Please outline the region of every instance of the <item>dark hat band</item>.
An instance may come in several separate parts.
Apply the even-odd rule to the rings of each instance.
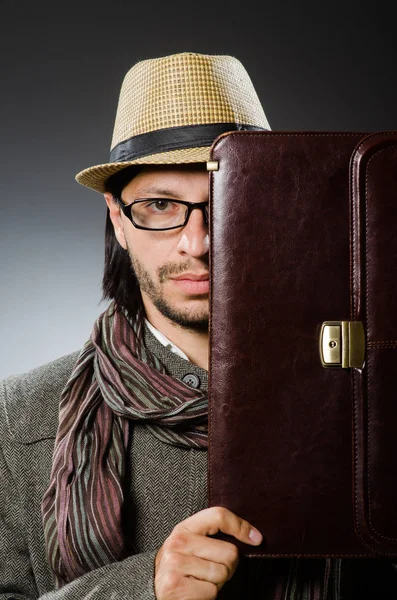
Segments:
[[[197,148],[211,145],[216,138],[223,133],[230,131],[242,130],[253,131],[263,131],[267,129],[251,125],[234,123],[214,123],[216,124],[193,125],[165,128],[150,132],[134,136],[118,144],[111,150],[109,162],[126,162],[149,155],[156,154],[173,150],[189,148]]]

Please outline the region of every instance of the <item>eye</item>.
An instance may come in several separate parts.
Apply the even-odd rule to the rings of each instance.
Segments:
[[[171,208],[172,202],[168,201],[169,200],[156,199],[156,200],[147,204],[147,208],[149,208],[159,212],[163,212],[170,208]]]

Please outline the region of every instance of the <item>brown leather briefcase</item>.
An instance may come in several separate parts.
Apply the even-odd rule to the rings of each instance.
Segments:
[[[231,540],[248,556],[356,557],[397,556],[397,132],[371,134],[336,132],[236,132],[223,134],[213,143],[210,163],[210,260],[211,276],[209,442],[209,506],[225,506],[257,527],[265,538],[256,549],[220,533],[219,538]]]

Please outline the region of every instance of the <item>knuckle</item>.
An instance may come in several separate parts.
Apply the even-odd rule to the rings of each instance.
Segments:
[[[170,592],[174,592],[180,587],[182,578],[181,577],[181,576],[175,573],[171,572],[169,572],[163,577],[162,584],[162,590],[164,594],[166,594]]]
[[[166,552],[163,556],[162,565],[163,563],[163,568],[170,572],[174,572],[179,570],[182,564],[183,557],[179,554],[174,552]]]
[[[228,564],[233,565],[235,565],[239,560],[239,551],[236,545],[229,543],[231,544],[228,543],[227,555],[226,559]]]
[[[243,519],[239,517],[235,517],[237,518],[237,524],[238,530],[240,535],[246,537],[249,531],[250,527],[248,523]]]
[[[181,577],[176,580],[176,578],[174,584],[171,580],[170,587],[167,589],[170,593],[170,600],[173,600],[177,598],[183,600],[187,599],[192,597],[192,586],[194,586],[194,578]]]
[[[216,519],[220,522],[224,522],[226,518],[226,516],[228,512],[224,507],[216,506],[218,507],[214,507],[214,515]]]
[[[164,542],[159,553],[159,557],[161,554],[161,561],[163,560],[164,556],[165,555],[170,552],[172,551],[172,541],[170,537],[164,541]]]
[[[223,583],[222,584],[228,580],[229,579],[230,571],[225,564],[220,564],[219,567],[218,571],[219,583]]]
[[[178,551],[186,547],[188,542],[189,535],[182,531],[178,530],[174,530],[168,539],[168,545],[167,543],[168,548],[173,550]]]

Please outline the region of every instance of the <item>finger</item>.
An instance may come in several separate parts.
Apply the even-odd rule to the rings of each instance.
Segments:
[[[168,600],[176,598],[184,598],[190,600],[212,600],[217,597],[220,586],[209,582],[197,579],[191,576],[182,577],[174,576],[170,577],[165,576],[163,580],[159,581],[155,589],[156,597],[166,598]]]
[[[258,545],[262,540],[262,534],[248,522],[224,507],[210,507],[192,515],[177,525],[173,530],[184,529],[200,535],[214,535],[220,531],[234,537],[240,541],[254,545]]]
[[[239,558],[239,552],[237,547],[233,544],[229,542],[193,533],[189,531],[180,529],[179,531],[174,531],[168,540],[167,549],[171,551],[180,553],[189,556],[193,555],[206,560],[221,563],[227,566],[232,566],[237,565]]]
[[[210,561],[194,556],[188,556],[174,552],[167,555],[164,559],[163,568],[170,572],[175,572],[184,577],[193,577],[200,580],[209,582],[218,585],[223,585],[229,578],[229,571],[225,565],[217,562]]]
[[[167,552],[182,554],[186,556],[193,556],[215,563],[219,563],[225,566],[228,570],[228,579],[232,577],[239,563],[239,552],[237,547],[233,544],[229,542],[216,539],[193,533],[187,530],[180,529],[177,531],[174,530],[172,534],[168,539],[166,543]]]

